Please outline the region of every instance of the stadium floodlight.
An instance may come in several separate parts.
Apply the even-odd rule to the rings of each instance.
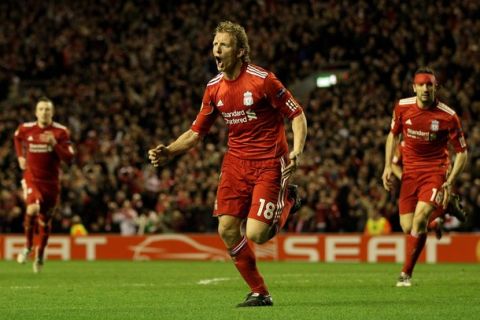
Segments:
[[[318,75],[316,79],[316,83],[317,87],[322,88],[326,88],[337,84],[337,77],[335,74],[329,73],[323,73],[319,75]]]

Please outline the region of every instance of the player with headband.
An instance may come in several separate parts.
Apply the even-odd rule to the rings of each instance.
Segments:
[[[438,83],[434,73],[431,68],[425,67],[417,70],[413,80],[413,89],[415,96],[399,100],[395,106],[390,131],[387,137],[385,151],[385,166],[382,178],[385,189],[391,190],[393,177],[393,160],[395,151],[402,135],[405,144],[403,148],[403,169],[399,201],[400,224],[407,235],[407,246],[406,259],[396,286],[411,286],[411,278],[415,264],[425,245],[429,218],[436,208],[440,206],[447,207],[454,183],[466,165],[467,157],[467,147],[459,118],[454,110],[436,98],[436,92]],[[450,142],[456,155],[451,170],[448,170],[450,163],[447,146]]]

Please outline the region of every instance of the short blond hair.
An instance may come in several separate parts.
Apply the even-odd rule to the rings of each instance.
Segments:
[[[234,23],[230,21],[224,21],[219,23],[215,30],[214,37],[218,33],[228,33],[233,36],[235,40],[235,44],[237,49],[243,49],[244,53],[241,58],[243,62],[250,62],[250,49],[248,41],[248,37],[245,30],[241,25]]]
[[[41,102],[44,102],[49,103],[53,106],[54,105],[52,101],[52,100],[45,96],[42,96],[38,99],[37,104]]]

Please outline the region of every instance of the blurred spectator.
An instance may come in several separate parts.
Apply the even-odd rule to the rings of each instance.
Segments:
[[[373,211],[369,212],[369,216],[366,223],[365,227],[364,234],[372,236],[391,234],[391,226],[388,220],[384,217],[377,211],[373,210]]]
[[[137,222],[138,212],[133,208],[131,202],[128,200],[124,200],[122,207],[117,209],[113,214],[113,218],[112,222],[119,225],[121,235],[133,235],[137,233]]]
[[[76,215],[75,214],[72,218],[72,224],[70,230],[70,235],[73,236],[83,236],[88,235],[88,233],[86,229],[81,220],[80,216]]]

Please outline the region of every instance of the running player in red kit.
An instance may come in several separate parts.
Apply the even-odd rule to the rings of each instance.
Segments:
[[[251,290],[245,301],[236,306],[240,307],[261,306],[271,306],[273,303],[266,285],[256,266],[256,258],[248,240],[258,244],[264,243],[273,237],[284,225],[291,209],[297,205],[295,189],[287,186],[288,180],[296,168],[303,150],[307,132],[306,118],[301,107],[274,74],[250,63],[248,38],[243,26],[227,21],[219,24],[216,28],[213,43],[213,53],[219,74],[208,83],[205,90],[201,108],[191,128],[166,147],[162,144],[149,151],[149,158],[154,166],[165,164],[173,157],[190,149],[207,133],[217,117],[221,115],[228,128],[228,150],[224,157],[214,211],[219,220],[218,231],[228,250],[237,269]],[[292,121],[293,140],[293,150],[289,153],[284,124],[285,117]],[[244,233],[242,226],[245,221]]]
[[[403,169],[399,203],[400,223],[403,230],[412,230],[407,237],[407,253],[405,262],[396,286],[411,286],[411,278],[415,264],[425,244],[428,221],[435,208],[439,206],[446,208],[450,198],[452,185],[465,167],[467,159],[467,147],[459,119],[454,110],[438,100],[436,96],[437,80],[431,68],[421,68],[416,71],[413,83],[414,97],[402,99],[395,105],[391,128],[386,141],[385,167],[382,178],[385,189],[390,191],[393,177],[392,160],[401,134],[405,142],[403,150]],[[455,152],[455,160],[451,170],[449,170],[450,162],[447,147],[448,142],[452,144]]]
[[[60,160],[68,162],[73,158],[74,154],[67,128],[53,121],[54,105],[48,98],[42,98],[37,102],[35,114],[38,121],[24,123],[19,126],[15,133],[14,139],[16,152],[20,168],[24,171],[23,185],[26,204],[26,213],[24,223],[26,242],[25,247],[17,257],[17,261],[23,265],[28,259],[33,249],[34,230],[38,227],[40,240],[33,265],[33,270],[36,274],[42,270],[44,262],[44,252],[47,245],[51,227],[51,216],[59,198],[60,186],[59,182],[60,166]]]

